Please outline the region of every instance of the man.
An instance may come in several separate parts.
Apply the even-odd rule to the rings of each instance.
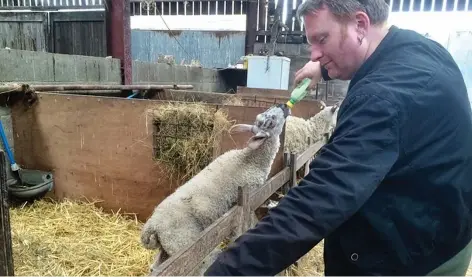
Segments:
[[[312,78],[314,85],[321,77],[351,80],[347,94],[339,110],[337,125],[331,138],[311,163],[309,174],[281,200],[279,204],[253,228],[240,237],[211,265],[204,275],[274,275],[292,264],[325,238],[325,275],[465,275],[471,256],[470,243],[472,234],[472,114],[464,81],[458,67],[448,52],[438,44],[412,31],[386,26],[388,7],[384,0],[307,0],[299,7],[298,15],[304,19],[307,37],[311,47],[311,62],[297,73],[297,82],[306,77]],[[322,73],[320,64],[327,70]]]

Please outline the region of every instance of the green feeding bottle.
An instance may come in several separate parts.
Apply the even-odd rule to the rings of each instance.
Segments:
[[[286,103],[289,108],[292,108],[294,104],[298,103],[300,101],[308,94],[308,90],[307,89],[312,79],[306,78],[305,79],[301,81],[297,87],[292,91],[290,98],[290,100]]]

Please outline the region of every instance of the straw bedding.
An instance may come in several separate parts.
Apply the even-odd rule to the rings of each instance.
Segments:
[[[139,239],[142,226],[137,220],[120,213],[106,213],[91,203],[65,200],[58,202],[48,199],[43,199],[28,206],[11,208],[10,213],[12,236],[14,265],[15,275],[56,276],[129,276],[148,275],[150,266],[156,253],[142,247]]]
[[[166,164],[171,177],[174,177],[181,181],[187,181],[199,172],[213,160],[213,152],[215,147],[219,147],[220,138],[224,133],[228,131],[232,124],[228,119],[227,114],[222,110],[202,103],[180,102],[170,102],[151,109],[153,120],[156,127],[155,132],[155,159]]]
[[[241,97],[237,96],[233,94],[229,96],[224,100],[222,102],[223,105],[238,106],[244,106],[244,103]]]
[[[315,247],[302,257],[298,261],[296,266],[292,265],[283,272],[283,276],[324,276],[323,248],[324,246],[323,240],[319,243]]]

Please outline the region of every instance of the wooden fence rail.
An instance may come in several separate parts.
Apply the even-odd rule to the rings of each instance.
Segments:
[[[268,180],[262,187],[251,193],[246,186],[238,188],[238,203],[220,218],[204,230],[194,243],[179,252],[157,267],[154,268],[149,276],[185,276],[191,272],[200,264],[203,259],[197,257],[205,257],[226,238],[233,235],[240,236],[250,228],[250,220],[252,212],[262,205],[266,200],[280,188],[285,185],[290,188],[296,185],[295,172],[310,162],[312,158],[324,143],[320,141],[310,145],[305,151],[299,154],[290,154],[289,161],[282,170]]]
[[[8,199],[7,174],[7,168],[4,150],[0,150],[0,234],[0,249],[1,247],[0,256],[0,276],[14,276],[13,252],[12,245],[11,231],[10,222],[10,215]]]

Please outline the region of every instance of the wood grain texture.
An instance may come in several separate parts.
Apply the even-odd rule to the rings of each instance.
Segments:
[[[0,197],[1,195],[0,204],[1,221],[0,228],[1,226],[0,245],[1,249],[0,254],[0,276],[14,276],[14,267],[13,258],[12,241],[11,234],[10,217],[8,200],[7,179],[6,173],[7,167],[5,154],[3,150],[0,150]]]
[[[176,189],[180,184],[169,180],[165,166],[152,160],[152,125],[151,118],[145,114],[147,109],[165,103],[164,101],[131,99],[38,92],[39,100],[32,108],[27,109],[20,103],[12,107],[12,119],[15,154],[17,161],[22,167],[53,171],[55,180],[54,195],[59,199],[67,198],[97,200],[101,201],[98,205],[108,210],[136,213],[139,220],[146,220],[156,205]],[[266,109],[259,107],[244,107],[228,106],[220,108],[226,109],[231,120],[238,123],[253,123],[256,115]],[[231,137],[227,135],[222,138],[219,153],[223,153],[230,149],[245,147],[249,134],[236,134]],[[283,167],[282,146],[272,167],[271,176]]]

